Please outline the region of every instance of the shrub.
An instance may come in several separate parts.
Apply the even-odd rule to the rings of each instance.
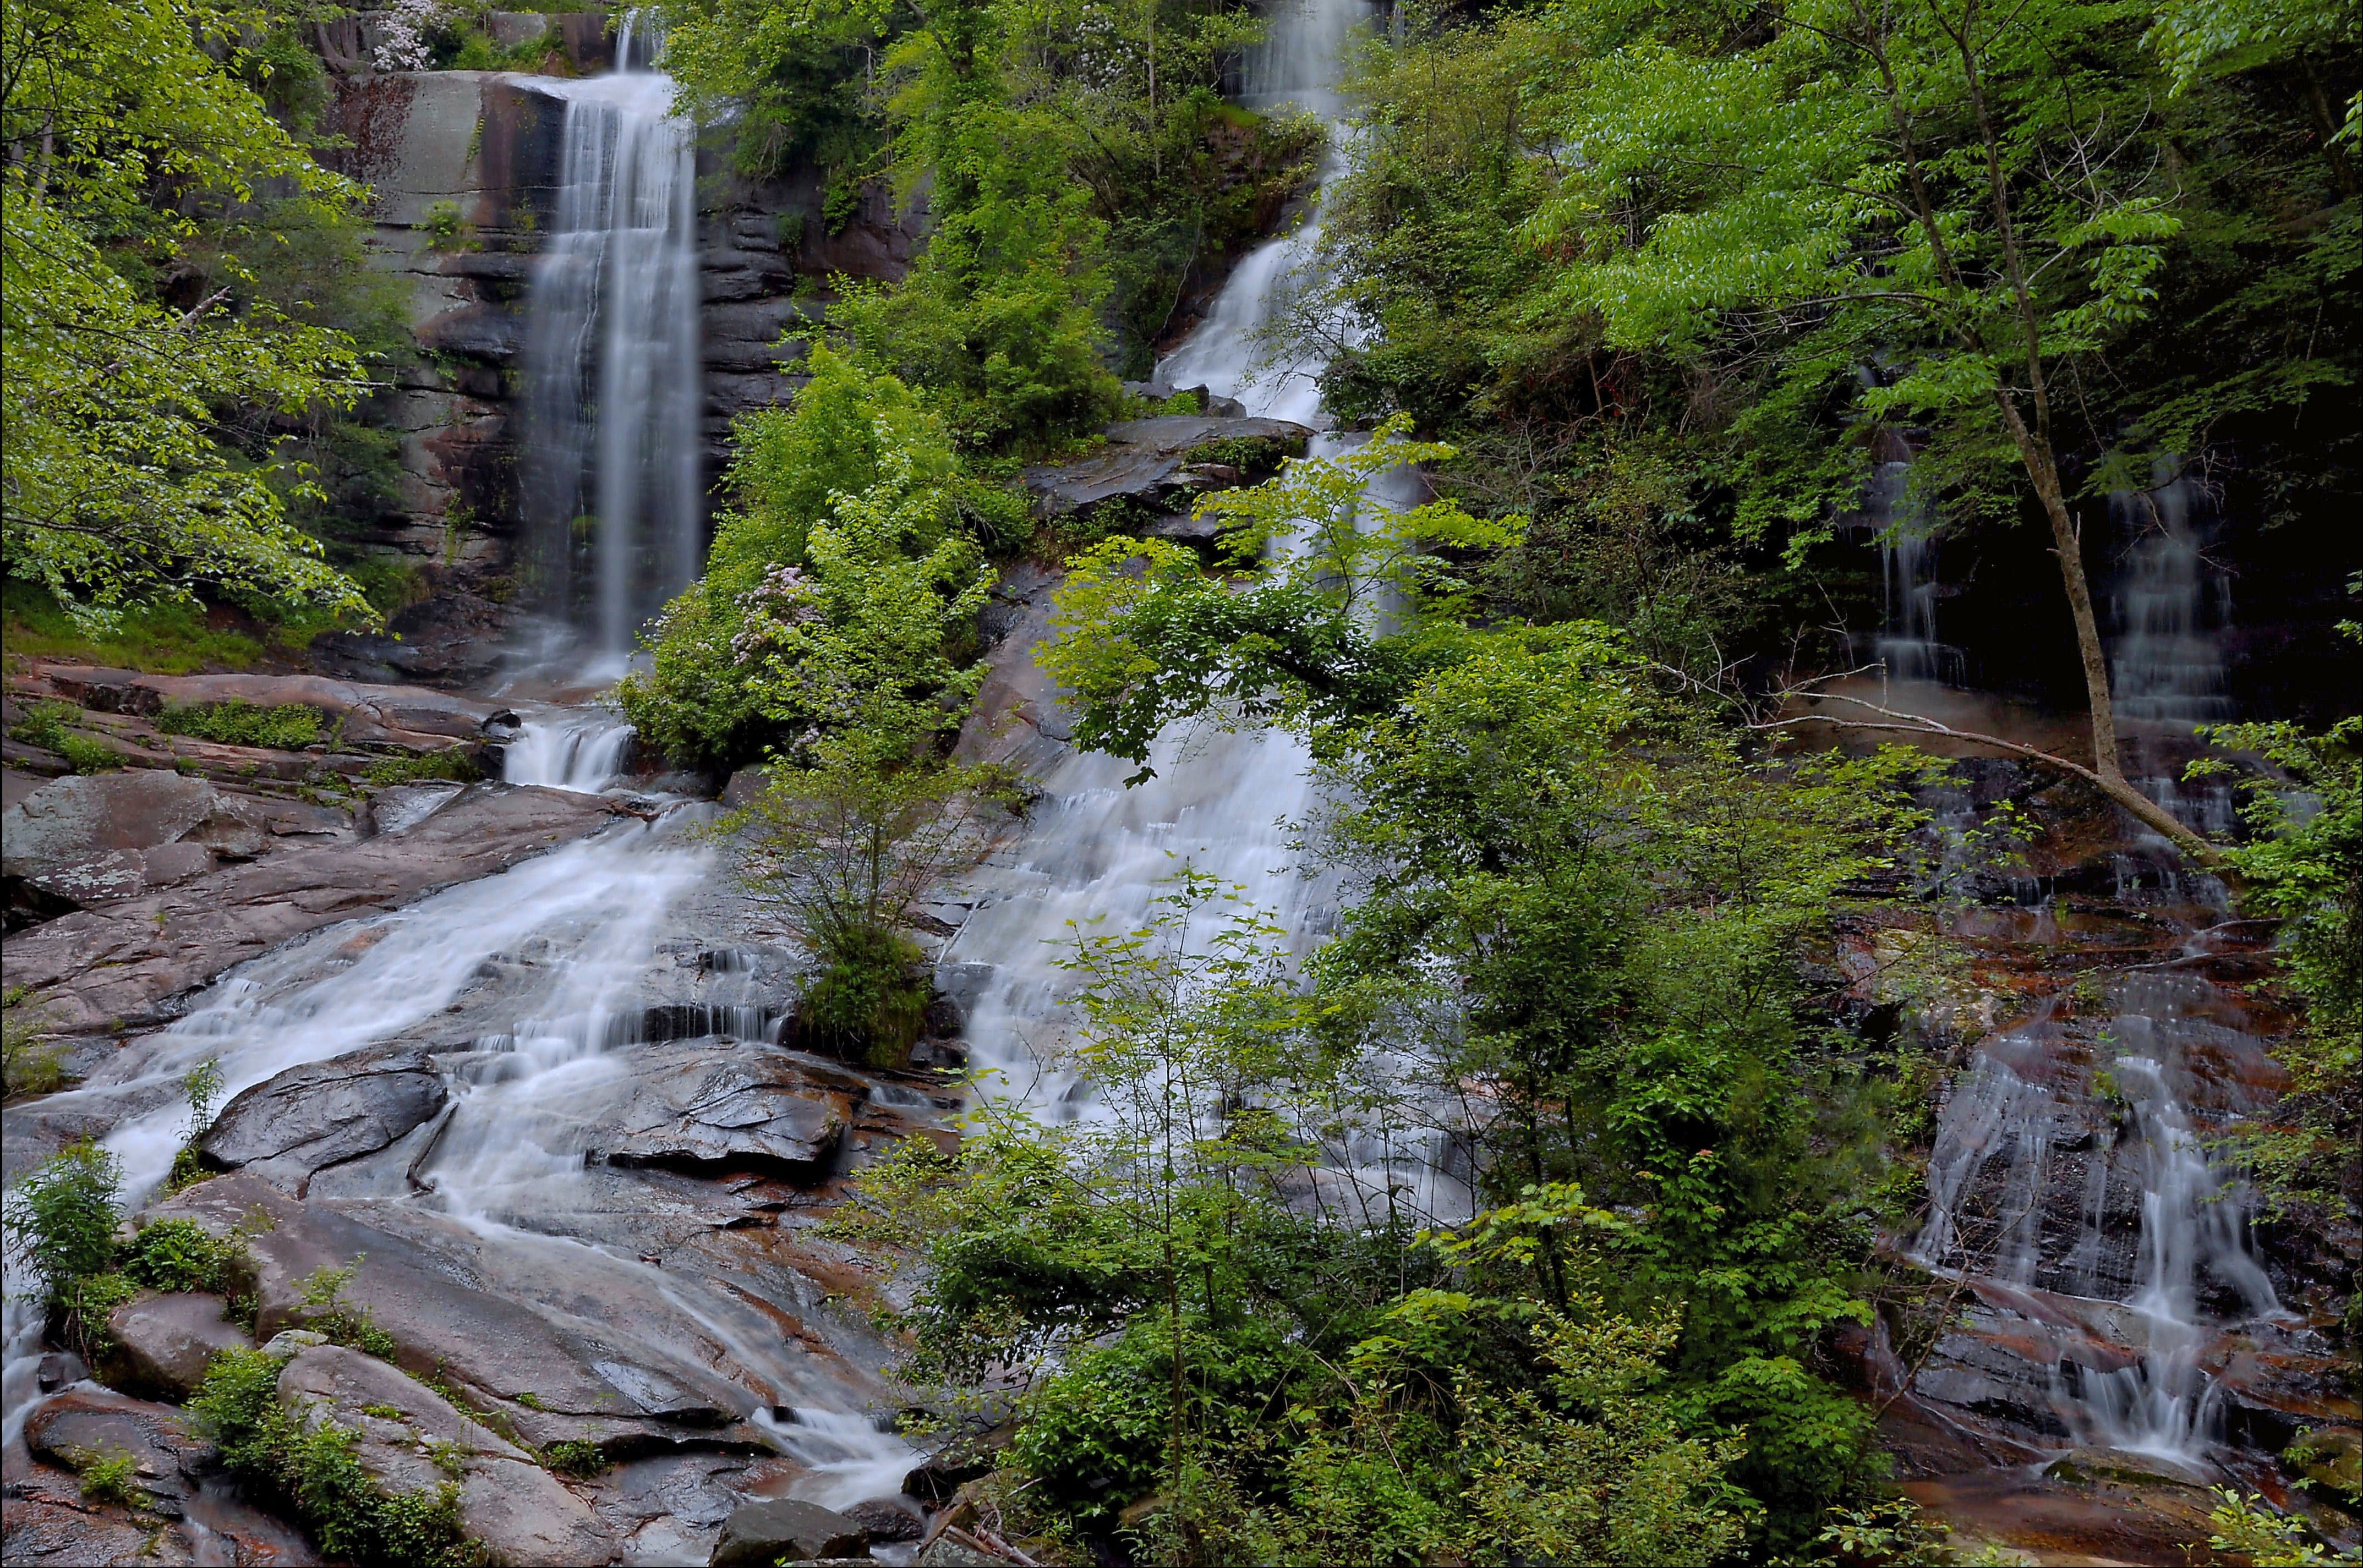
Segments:
[[[892,931],[860,927],[841,937],[820,972],[804,989],[798,1018],[799,1036],[805,1043],[878,1066],[899,1066],[921,1032],[932,988],[922,966],[923,955],[914,943]]]
[[[8,1099],[52,1092],[63,1087],[68,1080],[60,1048],[35,1032],[40,1021],[37,1010],[24,1004],[20,996],[13,994],[0,1015],[0,1094]]]
[[[136,1484],[138,1463],[136,1457],[127,1452],[109,1456],[88,1452],[72,1456],[81,1460],[81,1496],[91,1501],[135,1507],[142,1499]]]
[[[76,1282],[106,1273],[114,1262],[114,1231],[117,1221],[121,1167],[116,1156],[86,1138],[65,1146],[25,1176],[6,1199],[6,1216],[13,1250],[44,1276],[52,1301]]]
[[[541,1451],[543,1459],[550,1469],[559,1474],[579,1477],[588,1477],[602,1474],[612,1463],[597,1445],[589,1441],[570,1440],[552,1444]]]
[[[236,1237],[216,1237],[194,1220],[169,1218],[148,1224],[124,1250],[122,1273],[137,1284],[169,1293],[199,1292],[228,1293],[245,1260],[245,1251]]]
[[[424,781],[475,782],[483,776],[479,767],[465,748],[455,746],[427,754],[390,756],[369,767],[364,776],[369,784],[381,787]]]
[[[431,204],[425,213],[422,226],[427,234],[429,247],[445,251],[463,251],[480,248],[473,226],[464,218],[456,202],[443,199]]]
[[[281,1406],[276,1385],[288,1358],[256,1350],[231,1350],[217,1354],[187,1406],[196,1432],[219,1447],[225,1463],[249,1485],[292,1501],[328,1557],[361,1564],[457,1568],[474,1560],[460,1528],[457,1485],[449,1481],[431,1490],[389,1495],[372,1479],[355,1456],[360,1434],[329,1421],[308,1422]]]
[[[166,733],[189,735],[227,745],[300,750],[319,741],[322,720],[319,711],[304,704],[287,704],[268,708],[235,700],[217,703],[185,706],[168,706],[156,719],[157,727]]]

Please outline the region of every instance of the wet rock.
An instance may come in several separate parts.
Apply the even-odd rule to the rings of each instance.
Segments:
[[[520,1450],[392,1365],[346,1348],[326,1345],[305,1349],[282,1372],[278,1385],[281,1405],[311,1430],[330,1422],[360,1434],[353,1456],[376,1484],[390,1494],[433,1491],[449,1478],[458,1480],[460,1529],[497,1562],[593,1564],[613,1561],[614,1540],[588,1506]],[[445,1466],[454,1463],[460,1474],[451,1477]]]
[[[58,1032],[149,1026],[166,1021],[170,999],[267,949],[318,926],[386,910],[438,887],[483,876],[606,824],[613,813],[601,799],[551,790],[477,786],[399,838],[294,849],[198,878],[178,888],[61,917],[12,937],[0,966],[8,985],[28,987]]]
[[[213,870],[218,860],[251,859],[270,845],[270,835],[250,797],[238,797],[204,779],[161,768],[135,768],[102,774],[60,778],[39,786],[0,817],[6,849],[0,860],[13,910],[49,916],[130,898],[187,881]]]
[[[82,1499],[72,1478],[42,1466],[33,1475],[9,1484],[6,1507],[0,1509],[0,1560],[14,1568],[55,1564],[59,1568],[91,1568],[99,1564],[137,1564],[143,1568],[175,1568],[198,1562],[190,1540],[178,1526],[160,1529],[157,1519],[121,1507],[94,1506]]]
[[[219,1233],[245,1221],[255,1268],[260,1338],[301,1326],[316,1309],[305,1301],[305,1282],[318,1270],[360,1264],[340,1299],[392,1337],[401,1366],[453,1386],[478,1410],[494,1410],[525,1440],[541,1447],[560,1441],[594,1442],[616,1458],[686,1443],[760,1446],[736,1428],[745,1397],[698,1362],[727,1354],[637,1270],[602,1269],[578,1247],[553,1255],[490,1240],[445,1216],[405,1206],[294,1197],[247,1171],[190,1187],[150,1211],[154,1217],[188,1217]],[[258,1209],[268,1228],[253,1229]]]
[[[865,1529],[845,1516],[813,1503],[793,1499],[771,1499],[744,1504],[731,1513],[709,1560],[711,1568],[764,1568],[777,1562],[853,1557],[865,1551],[870,1539]]]
[[[300,1197],[314,1173],[387,1146],[441,1110],[449,1096],[444,1081],[428,1058],[416,1051],[374,1047],[289,1069],[234,1097],[198,1142],[200,1156],[209,1166],[228,1171],[246,1167]]]
[[[793,1463],[773,1454],[757,1456],[686,1451],[626,1461],[586,1483],[594,1507],[620,1542],[628,1560],[648,1562],[702,1562],[709,1556],[724,1523],[749,1493],[781,1487],[800,1472]]]
[[[1262,418],[1229,418],[1209,415],[1170,415],[1115,424],[1106,427],[1107,447],[1091,458],[1071,464],[1036,466],[1024,470],[1024,483],[1037,496],[1037,509],[1049,517],[1085,512],[1116,497],[1128,497],[1162,505],[1170,499],[1237,482],[1193,470],[1192,455],[1220,443],[1226,453],[1260,450],[1264,458],[1253,466],[1259,471],[1277,467],[1281,456],[1301,452],[1312,431],[1291,422]]]
[[[836,1159],[851,1110],[848,1096],[820,1088],[799,1065],[779,1057],[701,1054],[635,1075],[635,1096],[617,1110],[620,1135],[603,1151],[608,1163],[621,1166],[653,1165],[698,1173],[738,1169],[775,1174],[795,1182],[812,1182],[826,1175]]]
[[[152,1512],[176,1518],[195,1489],[195,1477],[209,1467],[211,1450],[186,1432],[179,1410],[95,1387],[72,1387],[58,1392],[27,1417],[23,1435],[30,1452],[80,1473],[99,1460],[130,1457],[135,1463],[134,1481]]]
[[[108,1317],[107,1331],[116,1351],[108,1367],[109,1382],[128,1391],[176,1401],[183,1400],[201,1380],[213,1356],[225,1350],[253,1348],[253,1340],[239,1326],[225,1320],[223,1298],[207,1293],[145,1294],[117,1309]]]
[[[71,1352],[55,1351],[43,1353],[36,1365],[36,1384],[41,1392],[49,1393],[89,1376],[89,1369],[81,1357]]]
[[[899,1501],[882,1498],[862,1502],[844,1510],[844,1517],[865,1530],[871,1541],[890,1543],[920,1540],[926,1532],[923,1518],[908,1506]]]

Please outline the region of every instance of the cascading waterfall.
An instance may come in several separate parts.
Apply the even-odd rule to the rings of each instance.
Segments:
[[[1082,933],[1125,933],[1144,922],[1166,879],[1184,864],[1244,889],[1243,903],[1270,914],[1301,955],[1336,928],[1338,885],[1335,875],[1305,876],[1295,864],[1291,825],[1313,812],[1320,799],[1304,742],[1283,732],[1221,733],[1175,726],[1153,745],[1148,782],[1127,789],[1133,764],[1103,755],[1071,751],[1038,780],[1044,794],[1018,846],[982,878],[977,906],[939,963],[944,988],[967,1001],[971,1058],[991,1091],[1028,1104],[1038,1115],[1089,1116],[1091,1087],[1046,1065],[1057,1042],[1065,975],[1053,962]],[[1317,358],[1270,358],[1263,335],[1289,298],[1317,286],[1318,206],[1293,230],[1243,257],[1198,330],[1159,367],[1159,381],[1237,399],[1249,414],[1321,425]],[[1295,104],[1337,125],[1343,53],[1353,30],[1375,15],[1365,0],[1312,0],[1275,14],[1266,40],[1247,61],[1245,101],[1262,108]],[[1464,1206],[1464,1171],[1427,1136],[1378,1126],[1349,1138],[1331,1183],[1349,1189],[1344,1202],[1407,1199],[1430,1215]],[[1372,507],[1401,508],[1420,500],[1420,476],[1398,471],[1375,480],[1367,496]],[[1310,455],[1333,456],[1361,442],[1356,434],[1316,436]]]
[[[2123,980],[2098,1043],[2108,1055],[2091,1070],[2070,1077],[2062,1068],[2080,1048],[2052,1005],[1984,1043],[1944,1109],[1928,1165],[1929,1217],[1910,1249],[1922,1264],[1952,1276],[1969,1275],[2012,1287],[2032,1333],[2047,1342],[2052,1404],[2077,1441],[2188,1462],[2201,1460],[2221,1424],[2212,1381],[2202,1362],[2204,1346],[2229,1323],[2262,1321],[2281,1312],[2273,1287],[2250,1249],[2246,1189],[2209,1157],[2207,1141],[2239,1107],[2218,1107],[2218,1127],[2202,1126],[2191,1101],[2236,1037],[2203,1016],[2212,988],[2200,977],[2147,975]],[[2071,1219],[2044,1207],[2057,1159],[2083,1160],[2080,1211]],[[2107,1225],[2113,1188],[2138,1195],[2137,1233],[2129,1241]],[[2219,1305],[2237,1304],[2227,1320],[2207,1309],[2209,1297]]]
[[[615,780],[635,734],[631,726],[612,713],[595,711],[554,718],[526,721],[504,752],[504,781],[596,794]]]
[[[528,292],[527,493],[541,597],[554,611],[585,626],[609,661],[629,655],[638,625],[698,574],[704,547],[696,221],[692,126],[672,112],[673,81],[649,67],[662,41],[635,11],[618,34],[616,72],[596,78],[539,84],[565,103],[556,221]]]
[[[2204,570],[2202,536],[2195,514],[2201,497],[2187,473],[2163,458],[2151,490],[2113,494],[2110,506],[2120,531],[2135,539],[2113,606],[2120,631],[2109,660],[2116,714],[2121,723],[2170,727],[2187,734],[2192,725],[2228,719],[2232,712],[2222,651],[2211,629],[2229,618],[2226,584]]]

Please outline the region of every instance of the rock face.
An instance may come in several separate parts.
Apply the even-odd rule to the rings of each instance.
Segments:
[[[116,1309],[108,1318],[107,1331],[115,1345],[116,1362],[107,1367],[109,1382],[130,1391],[176,1401],[185,1399],[202,1379],[213,1355],[228,1349],[252,1349],[253,1341],[238,1324],[226,1320],[223,1298],[205,1293],[145,1294]]]
[[[745,1504],[731,1513],[710,1559],[711,1568],[768,1568],[776,1562],[857,1557],[866,1552],[870,1538],[866,1529],[845,1516],[813,1503],[793,1499],[772,1499]]]
[[[565,102],[553,78],[510,72],[368,73],[365,28],[322,43],[337,80],[322,128],[346,143],[324,160],[373,188],[374,255],[406,285],[422,357],[366,412],[399,435],[403,477],[396,508],[376,520],[367,541],[421,568],[440,591],[473,584],[505,601],[518,558],[518,451],[524,434],[526,308],[538,253],[555,226]],[[799,318],[798,295],[824,295],[831,274],[891,280],[905,271],[923,234],[915,212],[896,210],[882,182],[864,186],[849,216],[829,222],[820,174],[806,166],[759,182],[737,173],[730,127],[704,129],[699,149],[699,279],[706,471],[718,474],[731,420],[742,411],[784,401],[800,382],[792,373],[799,349],[780,348],[782,331]],[[514,17],[502,25],[517,31],[549,23],[578,72],[605,64],[581,48],[575,30],[596,17]],[[403,664],[400,642],[350,638],[347,667],[431,675]]]
[[[400,836],[296,850],[194,878],[171,889],[58,918],[9,940],[0,969],[8,985],[28,987],[51,1029],[63,1032],[162,1022],[171,999],[272,946],[322,925],[387,909],[432,888],[484,875],[606,824],[613,815],[603,800],[550,790],[472,786],[461,796]]]
[[[200,1157],[213,1168],[233,1170],[244,1167],[300,1197],[315,1172],[383,1148],[422,1124],[442,1109],[449,1096],[444,1081],[428,1057],[417,1052],[379,1047],[289,1069],[230,1099],[198,1143]]]
[[[591,1508],[524,1452],[402,1372],[372,1357],[333,1344],[303,1349],[282,1371],[277,1387],[282,1406],[311,1430],[329,1422],[359,1434],[353,1455],[375,1484],[390,1494],[432,1492],[449,1481],[457,1481],[461,1529],[496,1562],[523,1564],[598,1564],[613,1561],[616,1543]]]
[[[833,1164],[849,1119],[850,1105],[845,1094],[819,1088],[806,1070],[775,1054],[728,1050],[686,1056],[661,1068],[635,1074],[631,1099],[616,1109],[621,1135],[604,1154],[615,1165],[655,1165],[692,1172],[757,1171],[806,1183],[825,1176]]]
[[[1037,496],[1037,510],[1048,517],[1085,512],[1126,497],[1153,510],[1164,519],[1150,529],[1175,537],[1196,538],[1198,531],[1186,515],[1193,494],[1229,487],[1277,468],[1282,456],[1301,455],[1312,433],[1307,427],[1281,420],[1206,415],[1170,415],[1114,424],[1106,428],[1106,449],[1075,463],[1037,466],[1024,470],[1025,484]]]

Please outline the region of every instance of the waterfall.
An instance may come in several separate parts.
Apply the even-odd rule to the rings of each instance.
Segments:
[[[505,752],[503,776],[505,782],[595,793],[612,783],[621,769],[635,731],[612,712],[598,710],[525,722]]]
[[[697,575],[704,548],[693,127],[672,112],[673,81],[647,67],[661,40],[638,11],[627,13],[617,39],[617,71],[594,79],[539,83],[565,104],[555,223],[527,293],[526,506],[541,598],[553,611],[586,627],[608,660],[628,656],[639,625]]]
[[[2169,459],[2162,459],[2151,490],[2112,494],[2111,508],[2120,532],[2134,538],[2125,570],[2112,602],[2119,633],[2110,657],[2115,712],[2120,723],[2169,728],[2186,734],[2193,725],[2231,718],[2222,651],[2210,628],[2228,618],[2228,596],[2221,579],[2211,581],[2202,559],[2202,538],[2194,516],[2201,497],[2190,476]]]
[[[1020,843],[979,878],[976,907],[939,960],[941,984],[966,1005],[971,1058],[989,1091],[1027,1103],[1037,1114],[1071,1119],[1090,1114],[1090,1087],[1047,1066],[1061,1023],[1066,977],[1051,960],[1072,946],[1077,931],[1126,933],[1145,922],[1162,882],[1184,863],[1243,889],[1246,904],[1268,912],[1302,955],[1337,928],[1338,887],[1335,875],[1308,875],[1295,864],[1291,830],[1320,803],[1305,742],[1284,732],[1219,733],[1177,724],[1153,745],[1148,782],[1127,789],[1132,763],[1099,754],[1070,752],[1038,780],[1044,794]],[[1318,286],[1319,206],[1293,231],[1264,243],[1240,260],[1198,330],[1159,367],[1158,380],[1239,399],[1248,414],[1319,425],[1318,358],[1270,358],[1262,334],[1290,295]],[[1297,105],[1338,126],[1343,54],[1353,29],[1376,14],[1363,0],[1309,0],[1275,12],[1267,39],[1248,59],[1244,100],[1261,108]],[[1450,1168],[1431,1139],[1371,1127],[1348,1139],[1343,1167],[1328,1174],[1367,1202],[1403,1191],[1425,1212],[1466,1211],[1465,1169]],[[1368,492],[1370,505],[1399,509],[1420,500],[1417,474],[1381,475]],[[1364,439],[1350,433],[1316,436],[1311,455],[1334,456]],[[1334,149],[1326,172],[1343,168]]]
[[[2207,1144],[2248,1109],[2221,1079],[2234,1052],[2255,1043],[2208,1017],[2217,1000],[2211,983],[2198,977],[2139,974],[2120,980],[2107,1018],[2080,1030],[2055,1001],[1984,1043],[1944,1107],[1928,1167],[1929,1216],[1909,1251],[1938,1273],[1999,1283],[2037,1348],[2022,1353],[2044,1364],[2053,1410],[2076,1441],[2193,1462],[2221,1435],[2219,1404],[2202,1352],[2229,1326],[2276,1319],[2282,1309],[2251,1249],[2246,1189],[2210,1158]],[[2100,1061],[2080,1072],[2072,1065],[2098,1050]],[[2229,1318],[2210,1313],[2204,1286]],[[2130,1237],[2113,1209],[2135,1220]]]

